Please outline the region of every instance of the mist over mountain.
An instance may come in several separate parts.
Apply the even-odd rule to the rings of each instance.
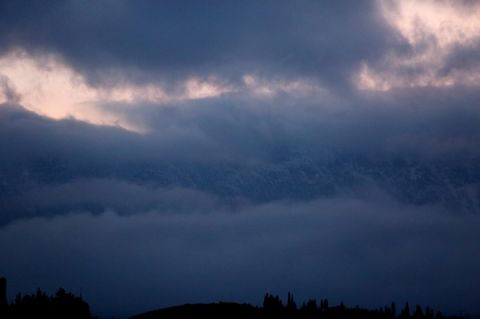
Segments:
[[[55,1],[3,0],[0,9],[0,276],[9,278],[10,291],[33,291],[41,286],[51,296],[59,286],[89,299],[93,315],[126,317],[142,311],[183,304],[238,300],[256,305],[266,291],[283,297],[291,290],[300,301],[328,295],[332,302],[378,308],[397,300],[428,304],[442,312],[479,315],[480,249],[480,4],[474,1],[386,0],[356,1],[188,1]]]
[[[388,198],[407,205],[430,205],[443,207],[455,214],[480,212],[480,161],[474,156],[456,158],[449,153],[428,157],[404,151],[374,149],[375,156],[363,150],[355,152],[350,145],[314,144],[314,137],[298,137],[298,142],[294,145],[282,140],[274,140],[264,144],[266,149],[258,150],[254,144],[256,139],[266,137],[259,133],[251,140],[240,140],[238,145],[226,140],[213,146],[197,145],[194,135],[175,142],[176,137],[162,136],[172,140],[168,146],[150,136],[140,136],[117,129],[95,127],[72,120],[52,121],[15,107],[3,107],[1,116],[5,123],[3,144],[12,151],[0,161],[3,167],[1,179],[2,191],[0,196],[3,209],[2,224],[20,217],[46,216],[84,210],[100,213],[111,208],[124,215],[158,209],[188,209],[176,200],[184,196],[195,203],[196,209],[206,210],[225,205],[233,208],[248,204],[259,204],[282,200],[296,202],[343,197],[379,199]],[[192,158],[188,148],[180,144],[197,147],[196,152],[207,154],[204,158]],[[236,154],[243,147],[251,154],[246,162]],[[38,145],[36,149],[22,149],[22,145]],[[135,194],[127,199],[117,194]],[[248,124],[241,129],[247,132],[252,129]],[[102,138],[98,139],[91,131],[98,131]],[[276,127],[270,130],[282,132],[284,128]],[[15,131],[6,131],[15,125]],[[24,158],[20,163],[13,159]],[[231,148],[229,152],[220,147]]]

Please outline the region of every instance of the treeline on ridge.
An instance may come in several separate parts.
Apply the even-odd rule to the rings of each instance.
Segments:
[[[398,311],[396,304],[393,302],[388,306],[373,310],[357,307],[350,308],[342,304],[334,306],[330,305],[328,299],[322,299],[318,302],[313,299],[309,300],[298,306],[294,299],[293,295],[289,293],[285,304],[279,297],[267,293],[264,298],[262,307],[256,307],[248,304],[230,303],[225,302],[206,304],[188,304],[180,306],[165,308],[145,313],[131,317],[131,319],[184,319],[201,318],[218,319],[222,318],[237,319],[340,319],[466,319],[469,317],[461,316],[446,316],[441,313],[427,306],[424,310],[419,304],[411,308],[408,302]]]
[[[0,278],[0,319],[20,319],[31,318],[54,319],[93,319],[88,303],[82,299],[82,297],[76,296],[60,287],[53,296],[49,296],[39,288],[35,293],[22,295],[19,292],[12,303],[8,303],[6,296],[6,278]]]
[[[419,304],[411,308],[408,302],[399,310],[394,302],[387,306],[372,310],[358,307],[348,307],[341,303],[332,307],[327,299],[316,300],[312,299],[298,306],[292,294],[288,292],[287,303],[283,302],[280,297],[268,293],[264,295],[263,306],[259,307],[244,303],[223,302],[207,304],[189,304],[161,309],[147,312],[131,317],[131,319],[191,319],[195,318],[218,319],[353,319],[469,319],[465,316],[445,316],[440,312],[428,307],[422,308]],[[13,302],[8,303],[6,296],[6,278],[0,278],[0,319],[16,319],[31,318],[54,319],[66,318],[73,319],[93,319],[88,303],[80,297],[68,292],[61,287],[54,296],[49,296],[40,289],[31,294],[17,294]]]

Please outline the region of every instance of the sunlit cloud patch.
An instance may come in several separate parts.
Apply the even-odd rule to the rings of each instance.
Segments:
[[[363,62],[355,76],[355,81],[358,87],[365,90],[387,91],[394,88],[411,87],[450,87],[455,85],[474,86],[480,86],[480,65],[465,67],[457,67],[449,65],[451,57],[462,50],[474,50],[480,43],[480,5],[474,2],[463,5],[459,2],[451,1],[389,1],[377,1],[379,12],[385,20],[407,44],[409,48],[406,53],[390,49],[378,63],[371,63]]]

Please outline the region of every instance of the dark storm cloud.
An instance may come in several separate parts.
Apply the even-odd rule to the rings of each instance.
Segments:
[[[101,1],[93,3],[66,1],[40,3],[33,1],[2,1],[1,8],[0,37],[3,50],[20,47],[34,53],[51,52],[58,54],[93,82],[119,81],[166,80],[170,83],[176,78],[217,75],[233,82],[246,73],[256,73],[269,76],[312,77],[327,80],[331,84],[345,83],[350,76],[350,71],[359,61],[379,58],[387,46],[398,45],[385,27],[384,22],[377,14],[374,2],[359,1],[337,2],[324,2],[302,1],[296,3],[275,1],[244,1],[240,2],[228,1],[187,2],[167,1]]]
[[[479,125],[480,114],[475,104],[479,97],[476,90],[464,89],[455,94],[449,89],[420,89],[401,92],[386,96],[358,96],[355,102],[329,100],[327,105],[314,99],[290,99],[282,97],[266,100],[246,100],[237,96],[210,99],[167,106],[138,105],[134,108],[119,104],[103,106],[107,111],[127,116],[133,123],[146,126],[150,131],[145,134],[132,133],[119,128],[97,126],[70,119],[58,121],[39,116],[20,107],[3,105],[0,110],[0,118],[2,122],[0,140],[10,150],[2,156],[2,162],[19,164],[41,158],[72,166],[82,175],[95,176],[96,172],[87,172],[91,163],[108,171],[120,164],[144,160],[211,163],[221,161],[243,163],[265,163],[281,161],[295,152],[321,159],[333,152],[367,155],[381,159],[387,156],[423,157],[435,159],[455,159],[475,158],[479,155],[476,143],[480,135]]]
[[[0,231],[0,247],[4,261],[0,269],[10,280],[10,294],[17,290],[32,291],[41,286],[52,291],[60,285],[77,292],[81,290],[97,314],[130,314],[158,307],[189,302],[210,302],[220,300],[238,300],[260,303],[266,290],[284,296],[292,290],[298,299],[329,297],[332,303],[343,301],[349,305],[361,304],[376,307],[388,304],[393,300],[402,303],[408,299],[412,303],[428,304],[444,311],[470,313],[478,310],[475,288],[479,285],[477,273],[480,262],[477,250],[479,215],[454,216],[432,206],[422,208],[401,205],[386,197],[375,202],[356,199],[340,198],[293,204],[275,203],[250,207],[234,212],[223,210],[202,214],[169,214],[154,212],[123,217],[109,211],[97,216],[86,213],[69,215],[52,219],[32,219],[11,224]]]
[[[271,99],[254,99],[231,95],[197,101],[179,103],[162,107],[151,105],[138,105],[134,108],[120,104],[103,105],[103,109],[127,117],[135,124],[144,125],[151,130],[152,137],[182,136],[185,141],[195,138],[199,143],[209,141],[212,150],[221,151],[225,158],[245,160],[250,159],[271,161],[276,151],[305,151],[320,158],[326,156],[325,151],[335,151],[367,155],[374,157],[395,156],[445,158],[474,158],[480,155],[475,144],[480,135],[480,130],[477,124],[480,120],[480,112],[476,105],[480,96],[475,88],[421,88],[398,90],[390,94],[358,93],[350,100],[328,96],[313,96],[299,98],[282,95]]]
[[[64,214],[70,211],[87,210],[99,213],[106,209],[112,209],[121,214],[132,214],[157,209],[184,212],[189,210],[181,200],[202,203],[206,210],[228,205],[240,205],[244,202],[265,202],[281,199],[293,201],[342,195],[354,196],[368,185],[383,188],[392,196],[409,203],[423,204],[432,203],[448,205],[453,211],[479,212],[480,206],[478,151],[480,113],[476,108],[477,92],[465,89],[460,96],[451,95],[449,90],[429,90],[386,97],[358,97],[355,105],[339,103],[323,106],[307,99],[300,105],[293,105],[299,100],[279,99],[251,102],[238,97],[226,97],[168,106],[140,105],[134,109],[123,105],[108,106],[149,127],[151,132],[143,135],[113,128],[92,125],[70,119],[58,121],[38,116],[18,106],[3,105],[0,109],[0,142],[6,150],[0,160],[0,203],[2,210],[0,225],[21,218]]]

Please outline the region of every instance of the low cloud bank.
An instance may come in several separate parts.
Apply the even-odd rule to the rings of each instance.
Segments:
[[[51,218],[37,218],[16,221],[0,229],[1,273],[8,276],[10,299],[16,291],[30,292],[40,286],[52,291],[62,285],[73,292],[81,292],[98,314],[129,314],[163,306],[192,302],[231,300],[258,303],[266,291],[283,295],[292,290],[299,300],[311,297],[330,297],[333,303],[343,301],[351,305],[381,306],[392,301],[427,304],[446,312],[478,313],[477,297],[480,284],[477,274],[480,264],[478,252],[480,217],[476,215],[455,216],[434,206],[415,207],[399,204],[390,199],[378,200],[337,198],[300,203],[277,202],[245,207],[241,210],[219,209],[207,213],[198,211],[184,214],[157,211],[125,216],[109,211],[96,215],[84,211]]]

